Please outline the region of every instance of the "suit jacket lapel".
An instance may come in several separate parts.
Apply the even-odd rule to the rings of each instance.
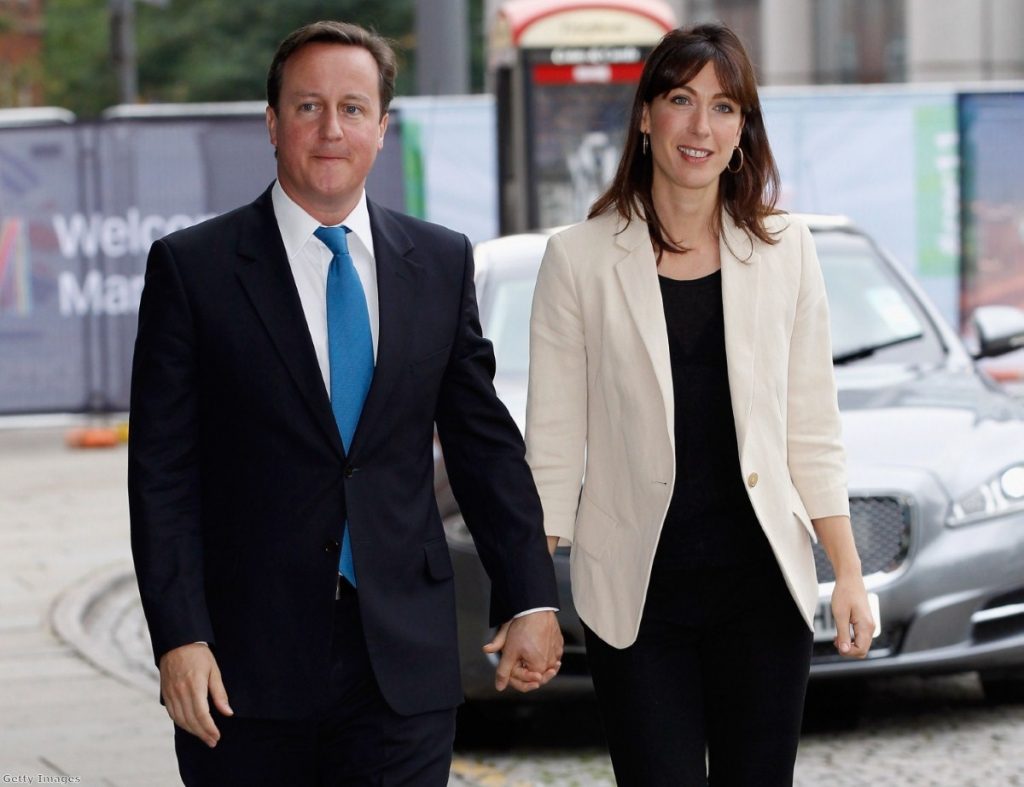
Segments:
[[[368,201],[377,275],[379,323],[377,358],[372,381],[353,439],[349,454],[355,454],[373,431],[375,422],[385,412],[388,399],[407,364],[408,346],[413,332],[414,309],[422,266],[411,258],[414,246],[398,220],[389,212]]]
[[[312,416],[338,454],[343,457],[344,452],[315,353],[307,324],[274,214],[271,193],[269,189],[244,212],[238,250],[241,262],[237,270],[237,275]]]
[[[629,310],[651,361],[662,397],[669,436],[674,447],[674,401],[671,364],[663,304],[660,291],[656,261],[646,222],[635,219],[622,229],[624,223],[620,218],[615,237],[617,245],[627,252],[626,256],[616,264],[615,269]]]
[[[759,295],[760,256],[750,235],[735,224],[727,213],[722,214],[723,227],[720,242],[720,251],[727,364],[733,412],[736,426],[738,443],[742,453],[751,409],[754,385]]]

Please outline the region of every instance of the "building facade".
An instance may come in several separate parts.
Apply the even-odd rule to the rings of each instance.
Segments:
[[[43,100],[42,80],[43,0],[0,0],[0,107],[38,106]]]

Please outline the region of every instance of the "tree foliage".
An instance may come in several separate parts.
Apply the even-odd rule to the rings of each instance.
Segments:
[[[172,0],[163,7],[137,3],[135,20],[140,102],[178,102],[258,100],[265,98],[266,71],[278,42],[290,31],[309,22],[324,18],[345,19],[371,28],[394,41],[399,59],[398,95],[414,92],[414,0],[290,0],[284,4],[259,0]],[[81,117],[91,117],[119,101],[116,77],[110,55],[110,24],[109,3],[102,0],[48,0],[44,51],[45,89],[48,103],[69,108]]]

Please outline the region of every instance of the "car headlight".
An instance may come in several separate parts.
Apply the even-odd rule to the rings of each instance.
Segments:
[[[1024,511],[1024,464],[1018,464],[1004,470],[991,479],[965,494],[953,503],[952,510],[946,522],[951,526],[958,526],[980,521],[1015,511]]]

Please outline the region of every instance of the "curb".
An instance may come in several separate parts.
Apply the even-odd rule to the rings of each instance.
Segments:
[[[85,659],[100,670],[124,684],[153,695],[159,694],[159,674],[152,660],[149,639],[138,594],[134,572],[130,564],[119,562],[93,572],[64,591],[55,602],[50,611],[50,623],[57,636],[68,644]]]

